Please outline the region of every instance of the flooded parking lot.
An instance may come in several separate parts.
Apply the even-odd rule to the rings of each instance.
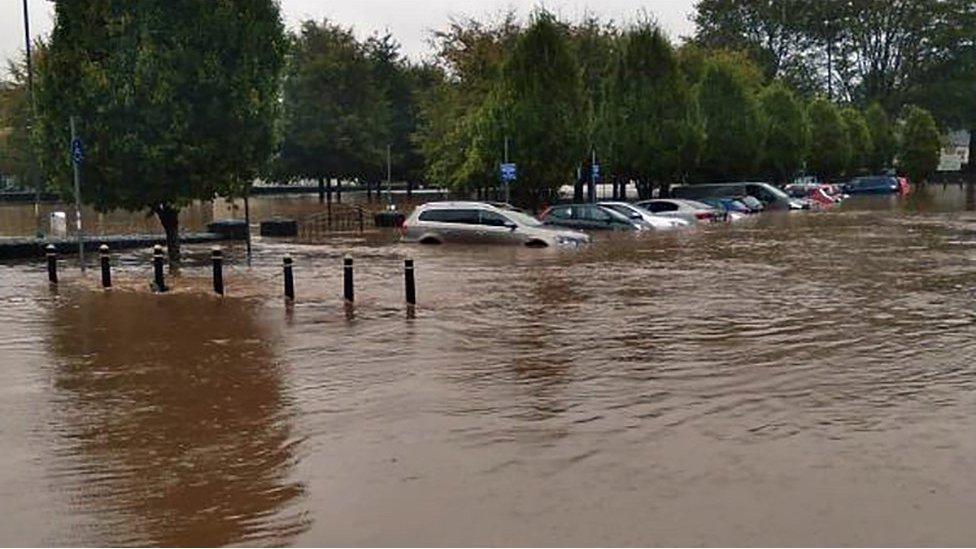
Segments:
[[[226,299],[210,296],[205,248],[194,248],[170,295],[148,293],[148,251],[123,253],[116,271],[117,289],[101,292],[93,272],[83,279],[65,258],[62,286],[52,293],[40,263],[0,264],[0,434],[0,536],[9,545],[971,545],[976,493],[976,200],[963,189],[934,187],[905,199],[852,200],[836,212],[766,215],[734,224],[634,238],[604,238],[580,251],[474,247],[407,247],[386,236],[336,238],[318,245],[257,240],[254,267],[245,268],[240,247],[230,248]],[[411,319],[402,306],[401,259],[415,257],[420,307]],[[357,306],[349,315],[341,305],[341,256],[347,252],[357,259]],[[287,310],[280,300],[279,262],[286,252],[295,256],[298,304]]]

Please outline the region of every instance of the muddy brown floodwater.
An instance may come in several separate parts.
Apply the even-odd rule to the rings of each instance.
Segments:
[[[964,189],[938,187],[903,200],[854,200],[835,212],[767,216],[735,224],[641,238],[607,238],[582,251],[444,247],[418,248],[392,243],[392,236],[343,237],[316,245],[257,240],[254,268],[244,268],[239,247],[230,248],[226,299],[209,296],[204,248],[194,248],[168,296],[148,293],[147,251],[124,252],[116,269],[117,288],[105,293],[64,258],[61,288],[52,293],[40,263],[0,264],[0,540],[11,545],[971,545],[976,538],[976,201]],[[420,307],[414,319],[403,312],[400,260],[409,253],[417,260]],[[357,258],[357,307],[348,317],[340,304],[340,257],[348,251]],[[288,251],[296,257],[298,303],[288,311],[280,301],[279,259]]]

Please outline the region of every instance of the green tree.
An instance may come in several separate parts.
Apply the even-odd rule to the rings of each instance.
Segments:
[[[680,180],[695,167],[704,137],[702,124],[693,91],[685,79],[672,46],[658,27],[644,22],[625,33],[607,85],[607,98],[600,115],[601,150],[606,151],[613,172],[627,180],[636,180],[641,197],[649,197],[655,185],[665,188],[669,184]]]
[[[212,200],[216,195],[237,196],[244,194],[273,151],[280,75],[286,44],[277,3],[272,0],[184,0],[178,3],[156,0],[135,3],[95,0],[88,2],[56,2],[55,22],[47,52],[38,67],[36,136],[42,165],[53,186],[70,195],[72,169],[67,161],[70,138],[69,117],[77,116],[79,135],[85,146],[82,200],[98,209],[148,210],[158,217],[166,233],[170,259],[179,261],[179,210],[193,200]]]
[[[879,103],[875,102],[865,111],[865,120],[868,126],[873,147],[868,167],[874,173],[880,173],[892,165],[894,157],[897,151],[898,144],[893,126],[885,110]]]
[[[376,84],[380,89],[388,106],[389,126],[387,131],[392,151],[392,176],[414,182],[422,178],[424,163],[423,156],[413,137],[417,130],[420,113],[420,99],[436,81],[438,74],[425,65],[413,65],[401,54],[400,45],[390,33],[370,37],[365,44],[367,58],[373,63],[373,76]],[[384,162],[379,177],[386,178],[386,167]]]
[[[869,128],[863,114],[853,106],[842,109],[841,114],[847,131],[850,148],[850,153],[847,173],[851,176],[869,168],[874,152],[874,147]]]
[[[762,152],[762,171],[771,176],[774,183],[781,184],[788,181],[800,170],[807,152],[810,131],[803,105],[786,85],[779,82],[775,82],[763,90],[759,97],[763,115],[765,143]]]
[[[0,177],[13,177],[19,187],[33,187],[36,183],[36,167],[31,149],[29,135],[30,109],[24,63],[9,62],[8,67],[8,79],[0,81]]]
[[[848,165],[850,160],[851,150],[847,129],[839,110],[835,105],[826,99],[821,98],[813,101],[808,110],[811,132],[811,143],[808,168],[823,181],[831,181],[840,176]]]
[[[913,182],[924,183],[930,175],[936,171],[939,163],[941,151],[941,138],[940,133],[933,117],[927,110],[917,107],[909,107],[906,112],[899,158],[899,167]]]
[[[575,167],[585,152],[584,120],[582,116],[583,94],[579,68],[571,51],[565,28],[550,13],[543,10],[535,13],[530,26],[517,42],[503,69],[499,97],[503,106],[505,132],[512,137],[512,160],[519,165],[518,182],[512,187],[517,201],[536,208],[543,198],[573,180]]]
[[[719,53],[708,60],[698,91],[699,102],[705,122],[705,141],[698,173],[701,180],[733,180],[751,176],[757,169],[764,138],[756,90],[760,83],[757,79],[757,73],[740,57]]]
[[[282,146],[276,161],[275,174],[288,179],[317,178],[322,195],[325,180],[333,178],[346,179],[369,177],[377,178],[385,165],[386,147],[390,142],[390,109],[382,88],[376,82],[374,62],[367,58],[365,46],[357,42],[351,31],[327,21],[320,23],[306,20],[296,36],[283,87]]]
[[[486,136],[477,137],[476,132],[485,127],[486,120],[494,120],[498,98],[492,96],[501,76],[502,69],[508,54],[513,48],[521,32],[514,13],[509,12],[500,20],[493,23],[486,23],[470,19],[453,21],[447,30],[435,32],[433,41],[437,52],[434,64],[428,69],[435,74],[428,91],[420,100],[420,118],[414,140],[419,146],[425,160],[425,172],[428,180],[458,191],[485,190],[497,182],[497,165],[493,162],[479,162],[468,157],[474,153],[471,144],[477,141],[480,148],[486,147]],[[498,142],[496,151],[500,151],[503,145]],[[481,170],[475,170],[475,166],[483,166]]]

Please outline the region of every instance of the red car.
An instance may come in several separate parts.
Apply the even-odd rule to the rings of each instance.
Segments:
[[[910,194],[911,190],[911,185],[907,177],[898,177],[899,190],[899,194],[903,196]]]

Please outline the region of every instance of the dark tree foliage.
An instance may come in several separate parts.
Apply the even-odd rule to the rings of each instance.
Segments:
[[[941,148],[940,133],[933,117],[927,110],[917,107],[909,106],[906,113],[903,133],[899,155],[899,167],[913,182],[924,183],[936,170],[939,164]]]
[[[739,180],[754,174],[757,169],[764,140],[758,100],[756,96],[756,78],[742,58],[729,55],[716,55],[709,59],[700,83],[698,93],[699,102],[705,122],[705,141],[697,177],[701,181],[722,181]]]
[[[538,11],[533,15],[531,24],[517,42],[502,71],[502,77],[496,97],[499,101],[504,132],[512,138],[512,158],[519,166],[518,182],[513,187],[518,202],[535,207],[563,185],[573,182],[575,166],[585,153],[585,140],[583,110],[584,100],[579,68],[571,50],[566,30],[548,11]]]
[[[70,140],[69,117],[77,116],[79,136],[85,141],[82,200],[100,210],[123,209],[135,211],[147,209],[158,216],[166,232],[171,260],[179,260],[179,210],[191,201],[244,194],[275,146],[274,120],[277,114],[279,82],[286,44],[277,3],[271,0],[147,0],[136,3],[117,0],[92,0],[85,2],[56,2],[55,23],[47,53],[38,67],[36,135],[42,166],[52,186],[69,195],[72,168],[67,160]]]
[[[775,184],[787,183],[801,168],[808,149],[810,131],[803,105],[789,88],[780,82],[772,84],[762,91],[759,98],[761,107],[765,141],[761,156],[762,172],[768,175]]]
[[[880,173],[893,165],[893,160],[899,146],[893,125],[883,107],[878,103],[873,103],[865,113],[865,120],[867,124],[873,146],[871,155],[867,167],[874,173]]]
[[[657,26],[645,23],[632,28],[624,34],[607,86],[607,97],[600,116],[601,149],[607,151],[611,167],[616,175],[637,182],[640,195],[649,197],[655,184],[662,187],[681,180],[695,167],[703,139],[702,124],[693,92],[680,68],[673,48]]]
[[[282,120],[283,140],[275,171],[280,176],[291,180],[306,178],[322,181],[329,178],[351,179],[368,176],[376,178],[385,170],[386,147],[391,141],[390,123],[391,115],[384,88],[379,85],[376,65],[367,55],[366,48],[356,40],[351,31],[329,22],[306,21],[295,39],[284,82],[284,110]]]
[[[841,176],[849,164],[851,155],[851,148],[847,128],[837,106],[828,100],[821,98],[813,101],[808,110],[811,132],[811,145],[808,166],[809,170],[823,181],[827,182],[834,181]]]
[[[850,147],[850,154],[847,172],[849,176],[854,176],[869,169],[874,155],[874,146],[869,128],[864,116],[858,109],[851,107],[842,109],[841,114],[847,130]]]

